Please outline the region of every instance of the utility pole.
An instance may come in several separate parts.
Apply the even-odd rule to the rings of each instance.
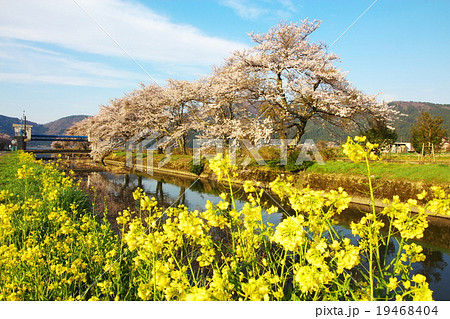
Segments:
[[[23,111],[23,114],[20,125],[14,124],[13,125],[15,128],[15,139],[17,142],[17,149],[20,150],[26,150],[27,129],[25,111]]]
[[[25,111],[23,111],[24,125],[24,133],[23,146],[23,150],[26,150],[26,145],[27,135],[26,118]]]

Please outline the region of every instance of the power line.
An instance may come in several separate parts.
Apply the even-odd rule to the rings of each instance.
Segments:
[[[352,28],[367,12],[380,0],[375,0],[358,18],[337,38],[328,48],[329,49],[335,45],[333,44],[335,44]]]
[[[111,34],[107,32],[107,31],[91,14],[87,11],[75,0],[72,1],[92,20],[109,38],[127,55],[144,73],[156,84],[161,87],[161,86],[151,75],[127,50],[114,39]]]

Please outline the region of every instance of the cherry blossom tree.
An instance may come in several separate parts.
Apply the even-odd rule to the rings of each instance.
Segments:
[[[11,137],[9,135],[2,133],[0,133],[0,150],[4,150],[7,149],[11,142]]]
[[[195,81],[168,80],[165,86],[152,85],[144,86],[101,107],[97,115],[80,124],[78,130],[87,130],[93,145],[92,155],[97,159],[102,159],[113,150],[123,146],[125,142],[134,139],[138,142],[151,134],[161,139],[166,137],[166,144],[176,141],[182,152],[186,153],[186,139],[194,132],[200,137],[210,139],[221,139],[229,143],[244,139],[251,140],[254,144],[267,139],[276,131],[279,138],[294,138],[297,144],[305,131],[306,124],[310,121],[325,122],[348,127],[353,123],[360,123],[369,117],[387,124],[396,113],[384,103],[378,103],[375,96],[366,95],[352,86],[343,72],[334,65],[339,60],[337,56],[328,52],[325,44],[311,42],[309,37],[319,26],[321,22],[304,20],[298,23],[282,23],[263,34],[249,34],[256,45],[248,50],[236,51],[219,67],[214,68],[211,76]]]
[[[127,141],[138,143],[150,136],[154,136],[158,140],[166,136],[180,142],[180,147],[184,148],[185,139],[187,135],[188,127],[186,111],[190,98],[186,98],[188,83],[174,81],[170,81],[168,87],[162,87],[156,84],[145,86],[144,85],[130,93],[126,94],[122,97],[111,100],[109,104],[101,106],[98,114],[73,128],[74,132],[82,133],[87,131],[92,145],[92,155],[95,160],[102,161],[109,154],[116,149],[124,147]]]
[[[196,128],[200,133],[200,137],[208,139],[221,139],[228,143],[232,141],[236,142],[241,139],[247,139],[257,143],[270,137],[272,133],[272,124],[269,119],[259,116],[259,97],[252,88],[255,84],[255,80],[243,73],[237,64],[228,63],[226,62],[223,66],[214,68],[213,72],[205,81],[204,87],[205,89],[202,113],[197,119],[200,119],[199,124]]]
[[[164,124],[163,129],[166,136],[177,141],[179,148],[183,154],[187,154],[186,146],[186,142],[189,135],[193,134],[195,128],[197,123],[202,122],[200,118],[203,114],[200,110],[203,106],[203,99],[202,92],[204,92],[201,81],[183,81],[171,79],[167,81],[167,86],[165,90],[166,100],[165,110],[168,115]]]
[[[150,119],[146,118],[147,122],[143,122],[144,115],[153,113],[148,109],[154,104],[141,102],[145,100],[148,90],[138,89],[117,99],[111,100],[109,104],[101,106],[97,115],[87,120],[84,124],[88,125],[87,132],[92,146],[92,150],[91,154],[95,160],[102,161],[106,156],[119,147],[123,147],[126,141],[132,139],[143,127],[143,125],[156,124]]]
[[[89,129],[91,126],[91,116],[80,121],[73,123],[72,126],[65,130],[65,135],[78,136],[84,136],[88,134]],[[78,142],[66,141],[53,141],[51,144],[51,148],[56,149],[70,149],[85,150],[89,150],[90,146],[89,142],[82,142],[76,141]]]
[[[249,50],[237,51],[228,59],[228,63],[232,64],[250,79],[257,79],[252,88],[259,95],[261,111],[274,121],[276,130],[281,138],[286,136],[286,132],[291,128],[296,129],[293,137],[298,143],[305,130],[306,124],[312,120],[324,121],[341,126],[361,121],[368,114],[387,121],[396,113],[389,109],[386,103],[378,103],[375,96],[366,95],[352,86],[346,78],[344,73],[333,64],[339,60],[337,56],[328,52],[325,44],[310,42],[309,37],[319,26],[321,22],[305,20],[299,23],[282,23],[263,34],[250,33],[251,39],[257,44]]]

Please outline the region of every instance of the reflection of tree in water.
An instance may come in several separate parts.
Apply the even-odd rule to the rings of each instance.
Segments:
[[[185,191],[186,193],[186,188],[183,186],[178,186],[180,189],[177,195],[173,194],[169,194],[164,191],[164,185],[166,185],[164,179],[159,179],[161,180],[156,180],[156,185],[155,190],[150,189],[146,188],[142,188],[150,198],[154,196],[157,202],[158,202],[158,206],[164,208],[172,207],[176,207],[180,205],[187,205],[186,196]]]
[[[176,200],[172,205],[174,207],[178,207],[176,206],[182,205],[186,206],[186,188],[184,187],[180,187],[179,195],[178,196]]]
[[[432,245],[448,249],[450,249],[450,232],[448,231],[450,228],[450,219],[446,218],[441,218],[430,216],[428,218],[429,224],[427,229],[425,230],[423,239],[421,241],[429,243],[432,243]]]
[[[136,203],[131,193],[136,189],[132,185],[129,175],[116,176],[109,174],[91,173],[81,186],[89,195],[96,213],[98,214],[100,218],[103,217],[104,212],[107,211],[107,218],[114,229],[117,229],[117,225],[116,218],[118,217],[118,213],[128,207],[132,210],[136,210]]]
[[[198,180],[190,187],[190,190],[197,192],[202,193],[206,192],[204,184],[201,180]]]
[[[133,211],[139,211],[138,203],[133,199],[133,193],[138,187],[144,190],[150,198],[154,197],[158,202],[158,206],[163,209],[172,206],[187,205],[186,192],[187,187],[179,186],[179,191],[175,194],[170,194],[164,191],[165,180],[161,178],[155,181],[155,186],[150,188],[148,184],[144,183],[145,177],[137,175],[116,175],[109,173],[90,173],[86,181],[85,179],[81,186],[89,193],[95,209],[101,219],[106,208],[108,213],[107,217],[113,228],[117,229],[116,217],[118,217],[118,213],[129,207]],[[200,189],[204,186],[198,181],[194,184],[200,184],[198,187]]]
[[[442,279],[442,274],[444,270],[448,265],[444,258],[442,251],[433,250],[432,248],[428,248],[424,247],[423,249],[423,253],[426,257],[425,261],[420,262],[421,268],[419,268],[417,272],[422,274],[426,276],[429,282],[440,282]]]

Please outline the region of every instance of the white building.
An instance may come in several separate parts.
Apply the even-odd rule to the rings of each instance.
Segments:
[[[391,147],[390,153],[401,153],[414,152],[414,148],[412,147],[411,143],[405,142],[395,142]]]

